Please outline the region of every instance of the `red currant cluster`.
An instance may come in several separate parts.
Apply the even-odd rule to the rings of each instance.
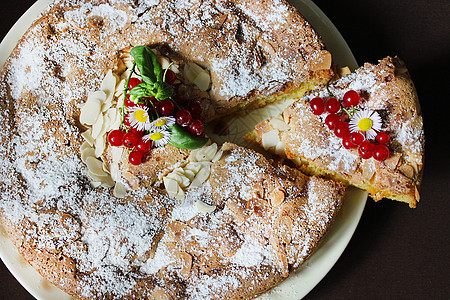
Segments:
[[[366,139],[362,133],[357,131],[350,133],[349,122],[350,117],[347,109],[354,109],[360,102],[360,96],[355,90],[349,90],[344,94],[342,103],[334,97],[330,97],[327,101],[320,97],[313,98],[310,102],[310,106],[314,115],[321,115],[326,112],[330,113],[325,119],[325,123],[329,129],[333,131],[336,136],[342,139],[343,146],[347,149],[353,149],[358,147],[358,154],[364,159],[368,159],[372,157],[379,161],[383,161],[389,157],[389,150],[386,144],[390,141],[390,136],[384,132],[377,133],[376,140],[379,144],[376,144]]]
[[[153,97],[145,99],[152,104],[148,107],[150,112],[155,109],[159,116],[169,116],[174,115],[177,124],[183,127],[186,127],[189,132],[195,135],[204,137],[204,123],[201,119],[202,107],[198,101],[193,101],[187,105],[187,109],[177,109],[174,103],[171,99],[167,99],[160,101],[157,100]],[[166,82],[171,85],[175,82],[176,76],[174,72],[168,69],[165,77]],[[132,77],[130,79],[128,88],[131,89],[143,82],[138,78]],[[125,98],[125,106],[130,108],[136,105],[133,101],[130,100],[128,94]],[[129,122],[127,125],[127,118],[125,118],[125,126],[130,127]]]
[[[114,130],[109,133],[108,138],[109,143],[113,146],[119,147],[124,146],[129,149],[132,150],[129,155],[129,162],[134,165],[140,165],[145,159],[146,154],[150,151],[151,147],[151,141],[143,141],[142,139],[144,132],[135,130],[131,127],[129,131],[127,132],[120,130]]]
[[[124,106],[128,109],[137,106],[142,106],[148,111],[149,115],[160,116],[170,116],[174,115],[177,124],[183,127],[187,127],[187,130],[194,135],[204,137],[204,123],[200,118],[202,111],[202,107],[198,101],[194,101],[188,104],[187,109],[177,109],[173,101],[168,98],[159,102],[155,97],[144,98],[144,103],[135,104],[127,93],[124,102]],[[119,147],[124,146],[131,150],[129,157],[129,162],[134,165],[139,165],[144,162],[147,154],[151,149],[151,141],[142,141],[145,131],[140,131],[131,126],[129,117],[126,114],[123,121],[124,126],[123,130],[115,130],[110,132],[108,136],[108,140],[111,145]],[[165,82],[171,85],[176,81],[176,74],[169,69],[166,71]],[[134,77],[130,77],[128,85],[128,90],[132,89],[136,86],[142,83],[141,79]]]

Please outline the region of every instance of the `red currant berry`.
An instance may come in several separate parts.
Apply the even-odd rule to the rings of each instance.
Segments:
[[[359,155],[364,159],[368,159],[372,157],[372,151],[364,152],[360,149],[362,148],[359,148],[358,151]]]
[[[191,102],[187,107],[187,108],[193,117],[197,118],[201,116],[202,112],[202,107],[200,103],[201,102],[195,101]]]
[[[142,83],[142,82],[139,78],[133,77],[131,78],[130,79],[128,85],[128,89],[130,90],[134,88],[136,86]]]
[[[343,138],[342,142],[343,146],[347,149],[352,149],[356,147],[358,145],[353,144],[351,141],[350,137],[346,137],[344,138]]]
[[[154,96],[150,96],[152,97],[144,97],[145,101],[146,101],[148,106],[152,106],[151,103],[154,105],[158,102]]]
[[[359,132],[352,132],[350,135],[350,140],[353,144],[358,145],[359,145],[363,142],[365,138],[363,134]]]
[[[345,106],[349,107],[358,105],[360,101],[360,96],[356,91],[352,90],[350,90],[345,93],[343,97],[343,102]]]
[[[123,138],[125,134],[126,133],[120,130],[114,130],[109,133],[108,138],[109,143],[113,146],[117,146],[118,147],[123,145]]]
[[[387,133],[383,132],[379,132],[376,137],[376,140],[381,144],[387,144],[389,142],[390,138],[390,137]]]
[[[157,107],[157,112],[161,115],[166,116],[171,115],[174,113],[175,107],[174,103],[169,99],[165,99],[165,100],[158,102]]]
[[[359,148],[364,152],[368,152],[373,150],[374,144],[373,145],[370,141],[366,140],[361,143]]]
[[[345,122],[339,121],[335,126],[334,131],[335,135],[340,138],[348,137],[350,133],[349,130],[349,124]]]
[[[335,98],[331,98],[329,99],[328,99],[325,105],[326,107],[326,111],[330,113],[335,113],[339,112],[340,108],[341,108],[340,105],[339,101]]]
[[[134,132],[130,131],[131,132],[126,133],[123,138],[123,143],[125,147],[130,148],[130,149],[135,147],[139,140],[139,139]]]
[[[334,130],[336,126],[337,122],[339,122],[339,116],[338,116],[335,114],[329,114],[325,119],[325,123],[328,127],[330,130]]]
[[[194,119],[191,124],[190,124],[188,128],[189,132],[195,135],[200,136],[204,133],[204,126],[203,122],[199,119]]]
[[[373,155],[374,159],[379,160],[377,161],[382,161],[388,158],[389,156],[389,150],[387,146],[382,144],[381,144],[374,146]]]
[[[143,153],[146,153],[150,151],[151,147],[151,141],[143,141],[141,138],[138,143],[137,142],[135,149]]]
[[[374,146],[370,141],[364,140],[360,145],[358,151],[360,155],[363,159],[367,159],[371,158],[373,154],[373,150]]]
[[[145,153],[135,150],[129,154],[129,162],[134,165],[139,165],[143,162],[144,154]]]
[[[130,119],[128,115],[126,115],[124,119],[124,125],[128,127],[129,128],[131,126]]]
[[[165,82],[169,84],[170,85],[171,85],[175,82],[176,78],[176,74],[171,70],[169,69],[164,71],[166,72],[165,76]]]
[[[317,115],[321,115],[325,110],[325,104],[323,99],[319,97],[315,97],[317,98],[313,98],[310,102],[310,106],[312,110],[313,114]]]
[[[124,105],[129,108],[134,107],[136,105],[132,100],[131,102],[130,97],[127,93],[127,95],[124,100]]]
[[[138,139],[142,138],[143,134],[144,136],[144,131],[141,131],[133,127],[131,127],[129,131],[130,132],[134,133],[135,135]]]
[[[192,120],[192,116],[190,112],[188,110],[184,109],[179,111],[175,114],[176,123],[181,126],[185,127],[191,124]]]

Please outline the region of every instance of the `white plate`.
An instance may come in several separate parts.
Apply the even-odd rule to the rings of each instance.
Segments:
[[[367,193],[351,187],[347,192],[342,209],[337,218],[336,222],[319,247],[302,268],[287,280],[268,293],[260,297],[260,299],[301,299],[325,276],[341,255],[351,238],[358,224],[366,203]],[[47,281],[24,260],[3,230],[0,230],[0,256],[6,266],[14,276],[34,298],[48,300],[52,299],[59,300],[72,299],[72,297],[52,285]],[[290,0],[312,25],[325,41],[327,47],[333,54],[334,62],[342,67],[346,65],[353,69],[357,68],[357,64],[345,41],[332,23],[315,4],[308,0]],[[5,37],[0,45],[0,62],[2,66],[20,38],[35,19],[53,0],[38,0],[17,22]],[[269,108],[264,111],[255,112],[249,120],[243,122],[247,127],[242,132],[253,127],[258,120],[283,109],[279,106]],[[240,132],[233,132],[235,141],[242,143]],[[243,124],[242,119],[235,124]],[[256,114],[259,118],[253,118]]]

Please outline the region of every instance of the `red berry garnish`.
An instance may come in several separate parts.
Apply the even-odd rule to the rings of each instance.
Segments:
[[[196,101],[194,101],[188,104],[190,105],[187,106],[187,110],[189,110],[189,111],[194,118],[197,118],[201,116],[203,110],[201,105],[200,102]]]
[[[134,107],[136,105],[132,100],[131,102],[130,97],[127,93],[127,95],[124,100],[124,105],[129,108]]]
[[[146,101],[148,106],[150,106],[156,105],[157,101],[158,102],[154,96],[150,96],[152,97],[144,97],[145,101]],[[150,103],[150,102],[154,104],[152,105]]]
[[[330,98],[326,101],[325,108],[326,106],[326,111],[330,113],[335,113],[339,112],[339,111],[341,107],[339,101],[335,98]]]
[[[128,85],[129,90],[133,89],[136,86],[142,83],[142,82],[139,78],[133,77],[131,78],[130,79]]]
[[[379,161],[382,161],[388,158],[389,156],[389,150],[387,146],[382,144],[381,144],[374,146],[373,153],[374,160],[375,159]]]
[[[353,144],[351,141],[350,137],[349,136],[344,138],[343,138],[342,142],[343,146],[347,149],[352,149],[356,147],[358,145]]]
[[[118,147],[123,145],[123,138],[125,134],[126,133],[120,130],[114,130],[109,133],[108,138],[109,143],[113,146],[117,146]]]
[[[358,145],[359,145],[363,142],[365,138],[363,134],[359,132],[352,132],[350,135],[350,140],[353,144]]]
[[[191,124],[190,124],[188,128],[189,132],[190,132],[195,135],[200,136],[204,133],[204,126],[203,122],[199,119],[194,119]]]
[[[325,110],[325,104],[323,99],[319,97],[315,97],[317,98],[313,98],[310,102],[310,106],[312,110],[313,114],[317,115],[321,115]]]
[[[360,101],[360,96],[356,91],[352,90],[350,90],[345,93],[343,97],[343,102],[345,106],[349,107],[358,105]]]
[[[349,136],[350,132],[349,131],[349,124],[345,122],[339,121],[335,126],[334,131],[335,135],[340,138],[343,138]]]
[[[387,144],[389,142],[390,138],[390,137],[387,133],[383,132],[379,132],[376,137],[376,140],[381,144]]]
[[[135,149],[143,153],[146,153],[150,151],[151,147],[151,141],[143,141],[141,138],[138,143],[136,145]]]
[[[372,150],[373,151],[374,146],[370,141],[364,140],[360,145],[358,151],[360,155],[363,159],[368,159],[372,157],[373,154]]]
[[[141,131],[133,127],[131,127],[129,131],[130,132],[134,133],[138,139],[142,138],[143,134],[144,136],[144,131]]]
[[[135,147],[139,141],[140,138],[136,136],[137,135],[133,132],[131,131],[127,133],[126,133],[123,138],[123,144],[125,147],[130,148],[130,149]]]
[[[125,116],[124,121],[124,125],[125,125],[129,128],[131,125],[129,116],[127,116],[129,115]]]
[[[143,162],[144,154],[145,153],[135,150],[129,154],[129,162],[134,165],[139,165]]]
[[[175,109],[175,106],[173,102],[169,99],[165,99],[165,100],[158,102],[157,107],[157,112],[161,115],[165,116],[172,115]]]
[[[338,116],[335,114],[329,114],[325,119],[325,124],[327,125],[330,130],[334,130],[336,126],[336,125],[339,121],[339,116]]]
[[[166,72],[165,76],[165,82],[169,84],[170,85],[171,85],[175,82],[176,78],[176,75],[172,70],[168,69],[164,71]]]
[[[185,127],[191,124],[192,120],[192,116],[190,112],[188,110],[184,109],[179,111],[175,114],[176,123],[181,126]]]

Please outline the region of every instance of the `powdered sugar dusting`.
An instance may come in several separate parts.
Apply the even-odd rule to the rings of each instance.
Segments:
[[[209,233],[219,228],[232,215],[226,208],[209,215],[197,211],[194,204],[199,200],[213,204],[211,187],[208,182],[200,188],[187,193],[185,202],[179,203],[163,194],[155,188],[145,188],[132,192],[127,199],[116,199],[107,189],[92,189],[78,151],[82,138],[78,122],[79,104],[84,102],[88,93],[98,89],[106,69],[112,68],[114,53],[138,41],[140,37],[114,37],[132,27],[138,31],[153,29],[165,37],[175,52],[180,48],[178,37],[184,34],[199,35],[205,26],[222,26],[218,22],[221,16],[228,14],[232,17],[230,8],[217,7],[213,1],[203,1],[204,10],[196,8],[197,1],[108,1],[82,1],[62,0],[53,2],[48,11],[60,5],[67,9],[59,10],[54,22],[45,22],[31,29],[7,64],[2,76],[0,122],[4,124],[0,134],[0,168],[2,200],[0,204],[0,211],[17,229],[24,232],[23,239],[16,244],[27,242],[41,252],[61,255],[73,263],[76,273],[56,278],[56,283],[62,286],[71,286],[70,275],[76,275],[76,292],[84,297],[97,298],[103,297],[122,298],[129,295],[141,280],[153,281],[161,270],[173,268],[175,261],[165,243],[168,239],[164,232],[168,223],[175,220],[186,222],[199,217],[208,229],[192,228],[192,238],[202,247],[208,247],[214,241]],[[290,59],[279,57],[269,65],[264,65],[254,57],[255,51],[236,51],[237,40],[229,44],[230,53],[225,59],[223,54],[208,63],[200,50],[193,54],[200,61],[204,61],[213,72],[223,74],[224,82],[216,94],[244,96],[253,89],[267,86],[268,82],[285,82],[294,70],[289,69]],[[232,228],[236,233],[232,242],[242,242],[234,255],[223,260],[233,266],[233,271],[220,275],[201,275],[186,288],[192,299],[203,299],[214,296],[214,290],[239,288],[242,279],[252,276],[252,271],[246,272],[243,268],[266,266],[273,264],[272,248],[247,236],[237,225],[233,223]],[[232,182],[243,198],[250,196],[247,184],[265,170],[254,166],[258,156],[251,154],[229,157],[227,162],[235,175]],[[283,2],[276,2],[277,6],[268,18],[272,24],[285,24],[288,11]],[[254,37],[262,33],[247,24],[240,24],[244,37]],[[239,23],[236,19],[225,24],[224,30],[237,30]],[[255,22],[261,21],[251,9],[240,7]],[[243,169],[232,169],[233,160],[243,162]],[[223,188],[224,195],[233,196],[232,189]],[[322,47],[317,40],[315,46]]]

